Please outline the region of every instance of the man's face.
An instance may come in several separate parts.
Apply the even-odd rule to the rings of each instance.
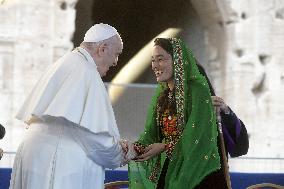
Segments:
[[[157,45],[155,46],[154,47],[152,53],[152,69],[154,72],[157,79],[157,82],[167,82],[172,80],[173,78],[173,65],[172,56],[168,53],[161,47]]]
[[[101,76],[101,77],[105,76],[111,66],[116,66],[118,61],[118,58],[121,53],[123,48],[122,43],[120,40],[115,38],[114,40],[109,43],[108,44],[105,48],[103,53],[102,54],[102,65],[101,63],[98,67],[98,70]]]

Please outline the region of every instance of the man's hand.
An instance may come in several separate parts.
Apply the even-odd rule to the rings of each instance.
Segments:
[[[146,148],[145,149],[144,153],[136,158],[136,161],[141,162],[141,161],[145,161],[152,158],[153,157],[159,154],[165,150],[165,144],[161,143],[154,143],[150,145]]]
[[[123,139],[122,138],[119,142],[119,143],[121,146],[124,153],[126,154],[128,151],[129,142],[127,140]]]
[[[215,96],[211,96],[213,106],[214,106],[217,116],[220,112],[221,111],[226,114],[229,114],[230,112],[230,110],[228,106],[221,97]]]
[[[136,149],[135,151],[134,144],[129,142],[128,143],[128,151],[125,155],[125,158],[129,160],[132,160],[136,158],[137,156]]]
[[[124,153],[124,159],[122,163],[122,167],[123,166],[129,162],[131,160],[135,159],[137,156],[137,154],[134,148],[134,145],[128,141],[123,139],[121,140],[119,141],[121,142],[119,142],[121,146]]]

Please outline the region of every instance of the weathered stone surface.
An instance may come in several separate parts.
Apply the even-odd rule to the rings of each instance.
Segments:
[[[210,1],[208,0],[193,0],[192,2],[200,16],[207,30],[207,38],[206,45],[208,50],[209,58],[212,62],[209,66],[212,79],[218,95],[222,96],[226,101],[246,124],[250,137],[250,148],[248,156],[253,157],[284,157],[283,149],[284,145],[283,137],[284,129],[282,126],[284,119],[284,112],[282,95],[284,90],[283,79],[284,64],[282,62],[283,58],[284,34],[283,10],[284,1],[279,1],[233,0]],[[256,166],[262,164],[260,160],[251,166],[232,163],[232,169],[238,168],[248,171],[252,170],[261,171],[262,166]],[[214,8],[201,9],[204,4],[209,5]],[[282,166],[274,170],[283,170]],[[216,29],[219,24],[220,32]]]
[[[75,0],[58,1],[60,0],[46,1],[39,2],[30,0],[21,1],[13,0],[5,0],[0,5],[0,82],[0,103],[1,109],[0,118],[0,122],[6,127],[7,133],[4,140],[0,141],[0,145],[4,150],[15,151],[22,138],[25,126],[21,122],[14,119],[16,112],[44,69],[55,60],[62,55],[68,50],[72,48],[71,38],[74,31],[75,9],[74,11]],[[0,161],[4,164],[8,162]],[[10,163],[10,160],[6,160]]]

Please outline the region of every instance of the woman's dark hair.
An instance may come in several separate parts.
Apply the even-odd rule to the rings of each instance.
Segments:
[[[171,44],[169,40],[170,39],[162,38],[156,38],[154,41],[154,46],[158,46],[157,45],[161,47],[169,54],[173,57],[173,49]]]
[[[169,109],[169,113],[171,114],[175,114],[176,112],[176,106],[175,99],[171,100],[169,100],[168,96],[170,92],[170,90],[171,89],[167,88],[162,92],[158,98],[158,103],[160,107],[159,113],[160,115],[163,114],[166,109]],[[162,38],[156,38],[154,41],[154,46],[158,46],[157,45],[161,47],[169,54],[173,57],[173,49],[171,44],[169,40],[170,39]]]
[[[166,88],[165,90],[161,92],[160,96],[158,98],[158,102],[160,109],[157,111],[159,111],[159,115],[162,115],[167,109],[169,110],[169,114],[172,115],[176,113],[176,107],[175,94],[175,90],[171,92],[169,88]],[[173,93],[172,98],[174,99],[169,99],[169,93]]]

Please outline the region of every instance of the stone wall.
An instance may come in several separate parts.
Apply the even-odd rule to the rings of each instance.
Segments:
[[[74,31],[74,27],[75,13],[74,8],[75,4],[74,0],[61,1],[57,0],[45,1],[37,1],[27,0],[23,1],[17,0],[6,0],[1,2],[0,7],[0,100],[1,111],[0,116],[0,121],[6,128],[7,132],[4,140],[0,141],[0,146],[4,149],[10,151],[15,151],[22,138],[24,127],[22,123],[14,119],[16,112],[44,69],[55,60],[68,50],[72,48],[71,38]]]
[[[282,125],[284,121],[284,100],[282,96],[284,93],[284,66],[283,62],[284,50],[284,0],[217,0],[213,1],[209,0],[192,0],[193,5],[195,6],[204,26],[207,39],[206,44],[209,60],[209,65],[211,77],[218,95],[222,96],[226,101],[246,124],[250,137],[250,147],[248,156],[253,157],[284,157],[284,141],[283,137],[284,129]],[[251,166],[244,164],[242,171],[246,165],[247,169],[256,170],[262,167],[257,164],[250,164]],[[276,169],[284,171],[283,164]]]

